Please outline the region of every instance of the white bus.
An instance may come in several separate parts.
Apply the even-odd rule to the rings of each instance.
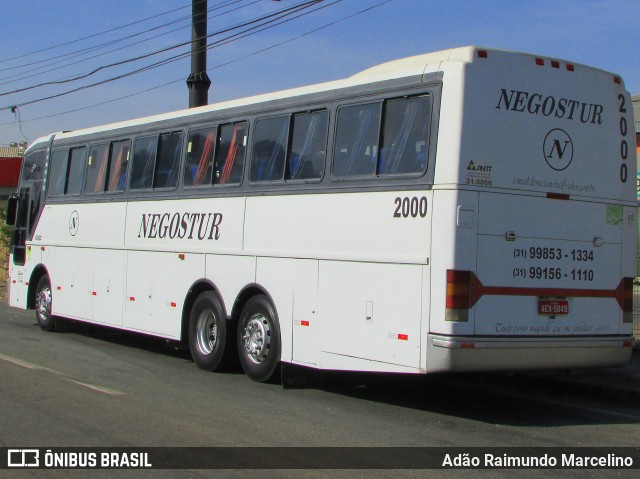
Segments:
[[[282,362],[320,369],[409,373],[567,368],[625,364],[632,354],[632,279],[635,274],[636,219],[634,130],[630,98],[619,76],[575,63],[520,53],[469,47],[410,57],[376,66],[347,79],[72,132],[57,133],[33,142],[26,154],[18,194],[10,203],[15,224],[10,262],[10,305],[34,309],[42,330],[54,330],[59,316],[186,342],[198,367],[218,371],[238,359],[249,377],[260,382],[273,377]]]

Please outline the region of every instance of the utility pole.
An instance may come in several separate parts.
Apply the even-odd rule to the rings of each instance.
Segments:
[[[192,0],[192,32],[191,55],[191,72],[186,82],[189,90],[189,108],[203,106],[208,104],[208,92],[211,82],[206,72],[207,52],[207,0]]]

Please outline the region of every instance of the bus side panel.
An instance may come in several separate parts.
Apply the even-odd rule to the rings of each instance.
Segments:
[[[95,252],[95,261],[93,320],[97,323],[116,326],[123,326],[125,284],[125,275],[126,253],[124,250],[115,250],[97,249]]]
[[[276,256],[373,261],[426,264],[429,250],[429,223],[432,212],[431,203],[431,191],[419,191],[344,193],[311,195],[251,197],[247,198],[244,244],[245,251],[259,256],[270,255]]]
[[[127,255],[127,267],[124,328],[179,340],[181,336],[181,327],[183,304],[187,292],[195,280],[205,276],[205,255],[192,253],[182,254],[170,252],[157,252],[129,251]]]
[[[206,254],[206,277],[217,289],[223,301],[227,316],[230,316],[236,299],[245,285],[256,283],[256,258],[249,256],[219,255],[210,254]]]
[[[52,301],[52,314],[82,320],[91,320],[93,307],[94,261],[94,250],[87,248],[55,247],[55,264],[54,271],[51,277]]]
[[[318,291],[318,260],[278,258],[257,258],[256,282],[266,289],[274,302],[278,314],[281,332],[282,346],[281,357],[283,361],[291,361],[302,364],[313,365],[318,364],[319,342],[319,334],[321,322],[317,301]]]
[[[396,371],[395,365],[411,367],[417,370],[420,366],[422,295],[423,266],[417,265],[385,264],[337,261],[320,261],[320,284],[321,340],[323,353],[353,357],[387,364],[386,368],[376,365],[370,368],[360,365],[366,370],[379,370]],[[337,368],[340,363],[335,361],[333,367]]]

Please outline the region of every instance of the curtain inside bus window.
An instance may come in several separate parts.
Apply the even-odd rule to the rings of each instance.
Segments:
[[[210,185],[213,171],[213,155],[215,140],[216,128],[206,128],[192,131],[190,131],[188,139],[186,157],[183,176],[183,184],[186,186]]]
[[[173,187],[177,186],[179,162],[182,144],[181,140],[182,136],[182,132],[174,132],[160,135],[158,150],[153,181],[153,188],[160,188]]]
[[[220,184],[236,184],[241,182],[246,148],[246,122],[232,125],[222,125],[216,156],[216,172],[221,168],[222,172],[219,178],[215,177],[215,181]]]
[[[127,161],[129,156],[130,142],[128,139],[123,141],[115,142],[111,143],[109,163],[109,177],[107,185],[107,191],[123,191],[125,185],[127,165]]]
[[[107,144],[103,145],[95,145],[90,148],[89,154],[87,160],[84,191],[87,193],[102,192],[103,182],[101,186],[99,179],[101,169],[103,161],[107,153]]]
[[[318,111],[318,112],[298,114],[294,115],[292,121],[292,133],[291,146],[287,160],[287,166],[285,170],[286,179],[316,179],[322,176],[326,154],[328,111]]]
[[[333,174],[337,176],[350,176],[373,175],[376,171],[378,140],[378,132],[380,121],[380,103],[371,103],[369,104],[351,106],[340,108],[338,112],[337,128],[334,155]]]
[[[250,175],[251,181],[270,181],[283,179],[284,167],[287,144],[289,118],[285,116],[260,120],[256,122],[256,126],[253,149],[253,156]]]
[[[386,101],[384,108],[383,130],[381,152],[377,172],[382,175],[389,174],[416,173],[423,172],[426,168],[426,155],[428,135],[431,112],[431,96],[422,96],[421,97],[405,98]]]
[[[53,152],[51,156],[49,178],[49,195],[54,196],[64,194],[65,188],[67,170],[68,150],[59,150]]]
[[[157,136],[140,138],[135,139],[132,161],[130,184],[130,189],[136,189],[151,188],[153,184],[153,175],[157,141]]]

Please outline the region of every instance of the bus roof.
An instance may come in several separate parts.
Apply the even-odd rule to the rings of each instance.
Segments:
[[[477,51],[510,53],[508,54],[534,56],[527,54],[495,49],[490,49],[474,46],[467,46],[430,53],[417,55],[380,64],[362,71],[344,79],[236,99],[199,107],[175,111],[134,119],[67,132],[55,133],[56,139],[66,139],[139,125],[146,125],[162,121],[185,117],[237,107],[260,103],[308,94],[322,92],[374,82],[414,76],[440,71],[442,63],[449,62],[470,63],[474,61]],[[50,140],[51,134],[36,140],[31,146]]]

